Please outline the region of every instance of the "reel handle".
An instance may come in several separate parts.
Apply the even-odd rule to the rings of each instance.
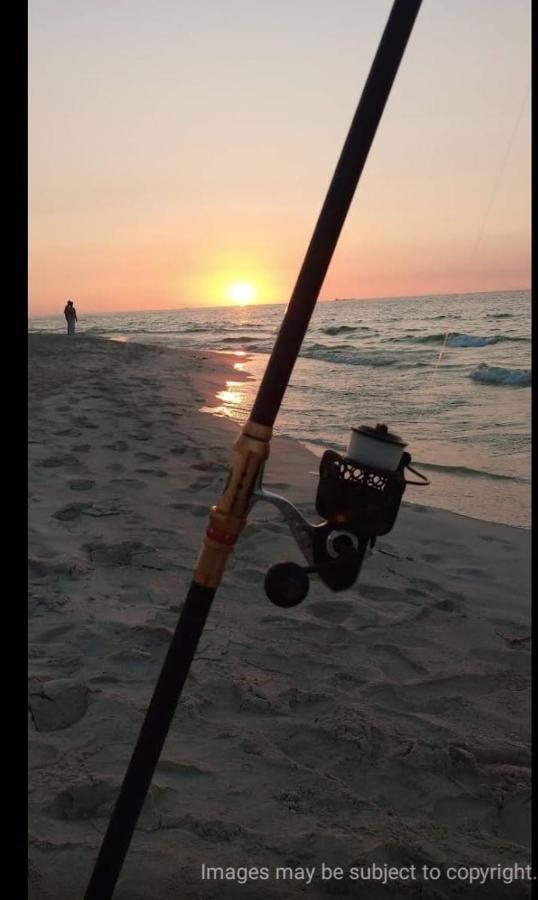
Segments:
[[[265,593],[270,601],[277,606],[284,608],[291,608],[302,602],[308,594],[310,583],[308,576],[308,569],[292,562],[282,562],[271,566],[265,577],[264,583]]]
[[[309,574],[320,574],[322,578],[328,574],[328,570],[333,570],[334,576],[338,567],[358,563],[357,572],[353,571],[353,584],[356,579],[364,553],[363,549],[355,549],[350,539],[345,535],[340,535],[335,540],[333,544],[334,549],[341,548],[340,554],[335,558],[326,559],[315,565],[303,566],[293,562],[283,562],[275,564],[267,571],[264,582],[265,592],[269,600],[277,606],[284,608],[291,608],[301,603],[308,594],[310,585]],[[345,587],[349,586],[349,577],[345,577]],[[339,590],[337,586],[332,590]]]

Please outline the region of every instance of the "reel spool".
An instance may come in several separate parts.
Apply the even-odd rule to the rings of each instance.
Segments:
[[[328,449],[320,460],[316,510],[323,521],[313,524],[307,522],[297,508],[282,496],[264,490],[260,481],[253,495],[253,502],[264,501],[277,506],[283,514],[293,536],[307,563],[305,567],[293,562],[277,563],[268,570],[264,584],[267,597],[277,606],[290,608],[304,601],[309,589],[309,575],[316,574],[334,593],[351,587],[358,577],[368,545],[373,548],[377,537],[388,533],[394,525],[407,484],[428,485],[430,480],[410,467],[411,455],[403,450],[407,445],[399,436],[389,432],[386,425],[379,424],[374,428],[365,425],[352,430],[345,457]],[[406,481],[405,469],[415,474],[420,481]]]

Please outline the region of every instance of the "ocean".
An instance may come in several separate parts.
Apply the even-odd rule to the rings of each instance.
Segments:
[[[430,487],[407,487],[404,500],[446,509],[476,518],[527,528],[531,519],[531,291],[514,291],[377,300],[346,300],[318,303],[274,431],[299,440],[320,456],[328,446],[340,452],[346,447],[350,426],[383,422],[406,440],[415,465],[432,479]],[[235,354],[236,377],[228,379],[214,404],[203,411],[245,421],[286,307],[282,304],[85,315],[82,304],[77,304],[78,332],[144,343],[157,343],[178,349],[187,346]],[[65,332],[62,308],[56,317],[30,319],[29,331]]]

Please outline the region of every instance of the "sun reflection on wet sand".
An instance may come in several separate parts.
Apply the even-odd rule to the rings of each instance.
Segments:
[[[241,420],[245,418],[245,414],[244,403],[246,398],[246,394],[244,388],[244,382],[232,380],[226,380],[226,387],[222,390],[216,393],[216,399],[221,401],[221,405],[213,407],[206,406],[201,409],[202,412],[210,413],[214,415],[223,416],[236,420]]]
[[[248,417],[248,406],[252,399],[252,394],[254,377],[250,371],[250,363],[253,357],[245,351],[237,350],[227,351],[216,351],[219,355],[226,356],[236,372],[242,376],[242,380],[235,380],[229,379],[225,380],[225,386],[219,391],[215,393],[215,399],[221,403],[216,406],[203,406],[200,411],[221,417],[225,417],[243,423]],[[232,362],[234,358],[239,360],[236,362]]]
[[[222,400],[224,404],[236,405],[240,405],[245,397],[245,393],[242,389],[244,383],[236,381],[228,380],[226,383],[226,388],[216,394],[217,399]]]

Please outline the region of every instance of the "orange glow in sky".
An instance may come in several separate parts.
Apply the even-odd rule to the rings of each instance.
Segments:
[[[288,302],[393,0],[339,0],[337,6],[305,0],[272,0],[272,4],[233,0],[234,16],[219,0],[113,4],[52,0],[30,5],[29,130],[29,306],[31,315],[61,314],[67,298],[72,296],[80,313]],[[526,288],[530,285],[530,3],[526,0],[440,0],[422,6],[319,299],[403,296]]]

